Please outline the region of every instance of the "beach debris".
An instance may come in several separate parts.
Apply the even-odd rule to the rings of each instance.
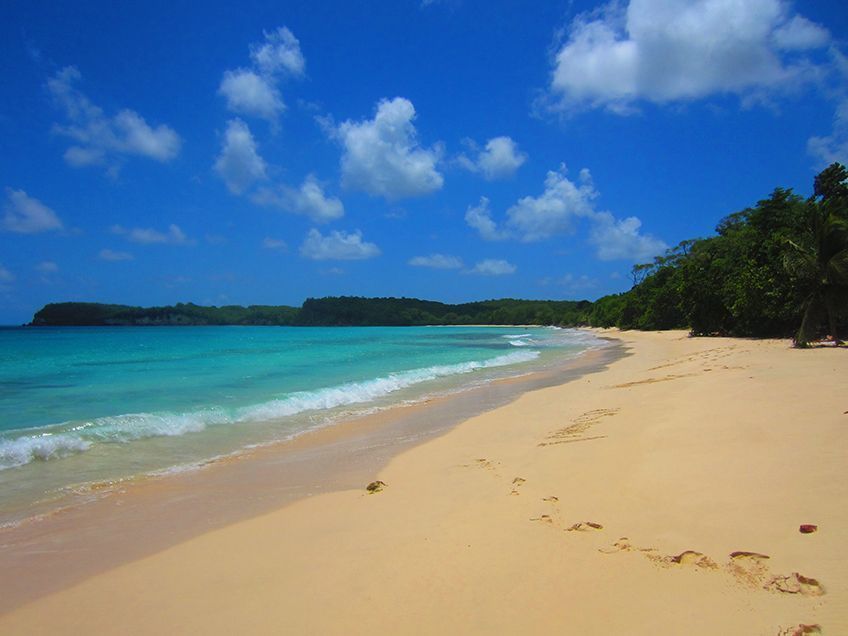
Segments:
[[[547,523],[551,523],[554,521],[553,520],[550,515],[546,514],[543,514],[538,517],[530,518],[530,521],[539,521]]]
[[[553,496],[546,497],[542,499],[542,501],[551,502],[558,502],[559,500],[557,496]]]
[[[380,480],[371,482],[367,485],[366,489],[369,494],[373,494],[382,491],[387,485],[386,483]]]
[[[816,532],[818,528],[818,526],[814,524],[801,524],[799,528],[799,532],[803,534],[808,534]]]
[[[764,589],[791,594],[800,594],[806,596],[819,596],[825,593],[823,586],[815,579],[795,572],[790,575],[781,575],[775,576],[764,585]]]
[[[587,521],[583,522],[579,522],[574,524],[568,528],[566,528],[566,531],[580,531],[601,530],[603,529],[603,525],[599,523],[591,521]]]

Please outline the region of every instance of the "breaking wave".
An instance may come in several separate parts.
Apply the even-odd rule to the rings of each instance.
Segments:
[[[487,360],[435,366],[392,373],[382,377],[308,391],[290,393],[283,397],[254,405],[230,410],[213,408],[184,413],[135,413],[97,418],[89,421],[59,424],[26,431],[12,431],[0,436],[0,470],[17,467],[36,461],[52,460],[87,451],[94,445],[100,443],[125,443],[152,437],[178,436],[201,431],[210,426],[265,421],[288,417],[302,413],[371,402],[406,388],[440,378],[471,373],[480,370],[529,362],[539,357],[539,351],[521,350]]]

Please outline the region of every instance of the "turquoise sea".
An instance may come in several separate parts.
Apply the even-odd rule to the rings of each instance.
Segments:
[[[582,332],[552,328],[436,327],[406,328],[126,327],[118,328],[0,328],[0,524],[15,522],[34,508],[97,485],[154,473],[192,469],[214,458],[286,439],[345,418],[464,389],[504,377],[520,375],[558,364],[604,342]]]

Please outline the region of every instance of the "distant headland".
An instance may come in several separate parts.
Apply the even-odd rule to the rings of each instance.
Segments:
[[[309,298],[300,307],[263,305],[237,306],[202,306],[191,303],[179,303],[173,306],[145,307],[83,302],[50,303],[36,312],[29,326],[39,327],[62,326],[219,326],[229,325],[280,326],[405,326],[482,324],[587,325],[593,303],[586,301],[561,301],[505,299],[453,304],[409,298],[326,297],[317,299]]]

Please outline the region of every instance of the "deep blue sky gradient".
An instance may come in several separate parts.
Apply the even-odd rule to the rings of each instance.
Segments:
[[[6,189],[24,192],[55,212],[64,229],[24,234],[0,229],[0,324],[22,323],[47,301],[80,300],[147,305],[192,301],[203,304],[299,304],[310,295],[414,296],[453,302],[498,297],[589,299],[627,289],[633,259],[599,260],[583,221],[574,231],[535,242],[483,240],[463,219],[467,209],[486,195],[498,223],[521,197],[541,195],[546,173],[566,163],[570,180],[587,167],[599,196],[594,205],[618,218],[639,217],[642,232],[669,244],[710,233],[721,218],[765,198],[778,185],[807,196],[822,161],[807,150],[808,138],[832,134],[834,114],[846,88],[833,68],[818,82],[768,93],[768,99],[749,104],[740,94],[719,93],[665,103],[635,100],[635,112],[623,116],[601,107],[556,113],[539,105],[548,97],[555,55],[573,19],[597,3],[449,0],[423,5],[415,1],[208,2],[36,2],[8,0],[0,8],[0,219],[9,203]],[[425,149],[442,143],[443,188],[426,195],[388,201],[342,184],[340,143],[316,120],[361,122],[373,118],[378,100],[403,97],[415,105],[417,140]],[[73,167],[62,158],[71,141],[53,129],[67,120],[46,89],[46,81],[71,65],[82,75],[75,87],[109,116],[130,108],[152,126],[164,124],[178,133],[182,147],[170,162],[124,155],[116,176],[100,165]],[[306,216],[255,205],[248,194],[233,195],[213,168],[229,120],[239,117],[248,125],[268,166],[269,183],[298,186],[309,173],[317,176],[327,194],[344,203],[345,216],[319,226]],[[250,65],[248,46],[283,25],[297,37],[306,63],[305,76],[281,78],[278,87],[287,106],[275,128],[261,118],[230,112],[218,90],[224,71]],[[528,158],[512,177],[491,182],[456,165],[465,138],[481,144],[498,135],[511,137]],[[323,232],[359,230],[382,254],[362,260],[311,260],[298,251],[310,228]],[[828,30],[832,48],[845,51],[848,11],[842,1],[789,3],[785,7]],[[136,244],[110,227],[166,229],[174,223],[191,239],[185,245]],[[409,265],[410,258],[437,253],[462,258],[462,269],[433,269]],[[516,268],[512,275],[474,275],[473,266],[484,259],[506,260]],[[133,260],[107,261],[99,256],[104,249],[131,254]],[[265,237],[286,241],[287,250],[262,248]],[[815,64],[831,65],[822,49],[809,53]]]

